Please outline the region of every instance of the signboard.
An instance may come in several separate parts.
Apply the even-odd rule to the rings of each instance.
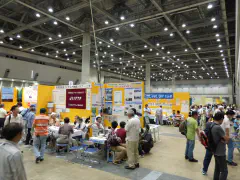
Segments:
[[[12,88],[2,87],[2,101],[5,102],[12,102],[13,101],[14,89]]]
[[[146,93],[145,95],[145,99],[173,99],[173,93]]]
[[[86,89],[66,89],[66,108],[85,109],[86,109]]]
[[[27,103],[35,103],[37,102],[38,94],[38,86],[34,86],[30,87],[25,87],[23,91],[24,95],[24,101]]]

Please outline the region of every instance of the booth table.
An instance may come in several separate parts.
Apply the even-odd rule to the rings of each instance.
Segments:
[[[89,140],[97,144],[99,144],[104,145],[107,139],[106,137],[90,137]]]
[[[54,137],[58,137],[58,135],[59,127],[55,126],[49,126],[48,130],[49,132],[49,134],[53,134]],[[84,136],[84,132],[80,130],[74,129],[74,134],[73,132],[72,137],[80,136]]]

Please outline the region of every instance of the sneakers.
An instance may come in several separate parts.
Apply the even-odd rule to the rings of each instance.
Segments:
[[[238,164],[232,161],[232,162],[227,161],[227,164],[231,166],[238,166]]]
[[[125,169],[134,170],[135,168],[136,167],[125,166]]]
[[[39,156],[38,159],[37,157],[35,161],[37,165],[40,161],[41,160]]]
[[[189,159],[189,162],[198,162],[198,160],[197,160],[193,158],[194,159]]]
[[[207,171],[206,173],[202,168],[202,175],[207,175]]]

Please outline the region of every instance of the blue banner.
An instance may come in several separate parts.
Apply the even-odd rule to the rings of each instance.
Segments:
[[[2,101],[5,102],[12,102],[13,101],[14,89],[13,88],[3,87],[2,88]]]
[[[145,93],[145,99],[173,99],[173,93]]]

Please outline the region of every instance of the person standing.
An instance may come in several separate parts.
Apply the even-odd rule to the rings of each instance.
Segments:
[[[6,117],[4,124],[5,127],[7,125],[14,122],[22,124],[24,127],[24,122],[22,117],[23,116],[19,114],[19,110],[18,106],[14,105],[16,106],[12,106],[11,110],[12,114],[10,114],[10,115]]]
[[[134,170],[134,169],[139,167],[138,156],[139,155],[138,152],[139,136],[141,125],[140,126],[140,121],[138,118],[134,117],[134,111],[131,109],[129,109],[127,113],[129,119],[127,123],[125,128],[126,130],[126,144],[128,160],[128,166],[125,166],[126,169]]]
[[[19,109],[19,113],[20,113],[26,108],[23,107],[21,102],[18,102],[17,105]]]
[[[49,118],[50,117],[46,116],[46,110],[45,108],[41,108],[40,111],[40,115],[35,117],[35,119],[33,123],[34,133],[33,146],[34,152],[36,159],[35,163],[39,163],[39,161],[43,161],[44,159],[44,154],[46,146],[46,142],[48,134],[48,130]]]
[[[160,106],[156,111],[156,125],[159,125],[159,122],[162,126],[163,125],[163,121],[162,112],[163,114],[162,110],[162,106]]]
[[[27,180],[27,178],[22,158],[22,154],[17,144],[18,144],[22,137],[23,128],[22,124],[14,122],[7,124],[3,129],[3,130],[2,134],[5,139],[5,141],[0,143],[0,179],[3,180]]]
[[[191,114],[191,118],[190,116],[187,120],[187,139],[185,155],[185,159],[188,159],[190,163],[191,162],[198,162],[198,160],[194,159],[193,154],[194,149],[195,145],[195,134],[196,132],[200,140],[200,136],[199,132],[197,120],[198,120],[198,112],[196,111],[192,111]]]
[[[145,125],[150,123],[150,117],[149,117],[151,113],[151,110],[148,106],[148,104],[146,104],[144,110],[144,125],[147,126]]]
[[[3,128],[5,119],[7,115],[7,112],[4,108],[4,104],[0,104],[0,130]]]
[[[235,114],[234,111],[230,110],[228,111],[227,111],[222,124],[221,125],[221,126],[223,129],[226,135],[227,136],[229,137],[228,146],[228,162],[227,160],[228,165],[235,166],[239,165],[238,164],[234,162],[233,161],[234,147],[232,137],[233,122],[233,118]]]
[[[24,110],[21,114],[25,113],[23,117],[23,118],[25,121],[25,128],[26,138],[25,145],[29,145],[31,138],[32,138],[31,131],[34,119],[35,119],[35,106],[30,106],[30,109],[28,109]],[[26,111],[28,112],[23,112]]]
[[[220,125],[222,124],[224,118],[224,114],[221,112],[217,112],[214,117],[214,121],[210,128],[209,134],[210,132],[212,137],[211,139],[213,140],[209,140],[209,144],[213,152],[215,159],[215,165],[214,176],[214,180],[227,180],[228,172],[227,164],[226,159],[226,145],[228,142],[229,138],[230,137],[226,135],[224,131]]]

